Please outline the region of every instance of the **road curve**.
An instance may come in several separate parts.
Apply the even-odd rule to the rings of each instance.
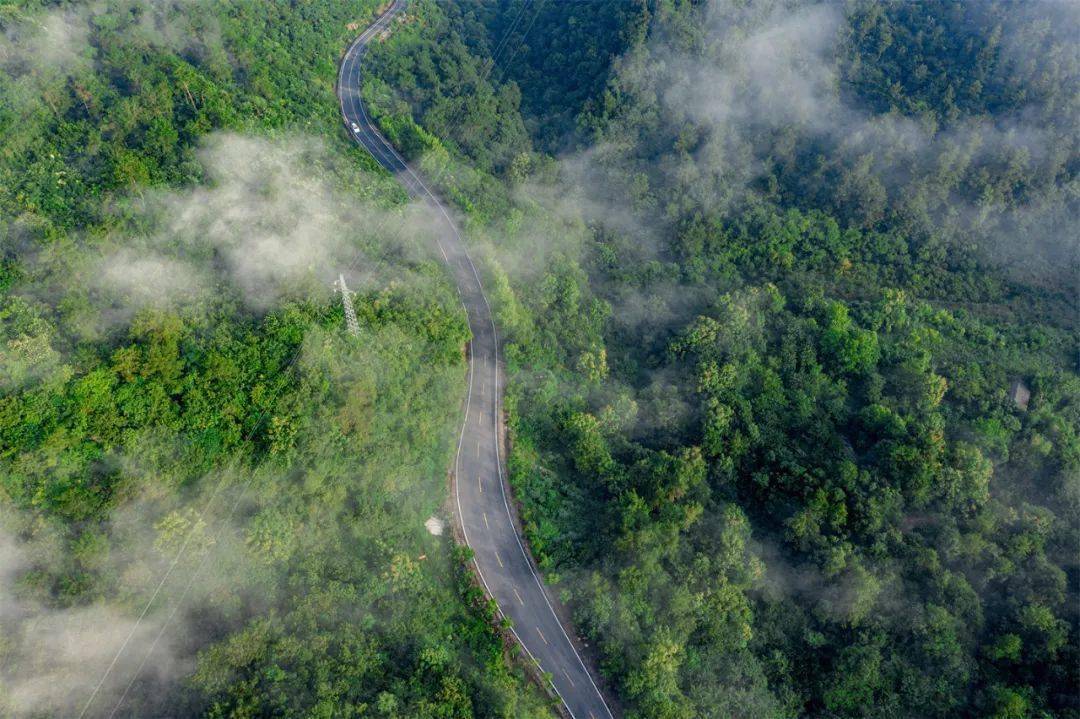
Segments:
[[[442,221],[442,231],[435,241],[455,281],[472,334],[468,356],[468,384],[463,421],[455,461],[455,495],[458,517],[466,542],[473,549],[475,567],[488,594],[496,600],[501,613],[512,621],[512,632],[527,654],[551,677],[552,686],[573,719],[612,719],[612,714],[571,638],[559,619],[519,535],[511,511],[499,441],[502,424],[499,343],[491,310],[480,280],[453,219],[436,194],[380,133],[368,116],[360,96],[362,61],[369,43],[383,35],[404,8],[407,0],[397,0],[353,42],[346,52],[339,71],[338,94],[343,117],[350,136],[401,182],[410,194],[431,206]]]

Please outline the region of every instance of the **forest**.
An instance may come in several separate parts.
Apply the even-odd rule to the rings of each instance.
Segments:
[[[452,286],[427,248],[429,222],[342,132],[334,91],[337,57],[356,31],[373,19],[377,3],[318,2],[290,5],[232,0],[208,3],[22,4],[0,8],[0,249],[0,716],[412,717],[551,716],[550,703],[508,660],[489,605],[474,587],[451,537],[428,535],[423,522],[443,504],[468,332]],[[346,272],[361,328],[357,338],[344,333],[341,305],[329,283]]]
[[[660,0],[413,0],[395,31],[371,49],[362,93],[375,121],[457,210],[505,339],[510,479],[528,544],[553,592],[568,607],[620,715],[630,718],[933,717],[1080,719],[1080,376],[1078,370],[1080,15],[1070,3]],[[333,86],[341,52],[380,10],[378,0],[57,3],[20,0],[0,7],[0,715],[61,716],[554,717],[555,702],[527,678],[450,536],[429,536],[423,520],[443,511],[469,332],[451,283],[429,248],[430,219],[343,132]],[[331,283],[346,271],[362,331],[349,337]]]
[[[508,341],[512,480],[530,543],[549,583],[572,608],[577,627],[598,647],[599,666],[628,717],[1078,717],[1078,521],[1077,232],[1077,12],[1053,3],[960,2],[811,4],[710,2],[484,3],[417,3],[416,21],[373,54],[378,69],[366,90],[383,126],[423,163],[461,209],[485,265]]]

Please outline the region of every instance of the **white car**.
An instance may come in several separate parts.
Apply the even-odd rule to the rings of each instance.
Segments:
[[[356,135],[360,133],[360,129],[357,124],[354,122],[350,124],[353,131]]]

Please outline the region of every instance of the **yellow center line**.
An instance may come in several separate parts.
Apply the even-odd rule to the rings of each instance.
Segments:
[[[539,635],[546,645],[548,643],[542,632],[538,626],[536,629]]]
[[[566,670],[564,668],[564,674],[571,685],[574,688],[575,684],[570,676]]]
[[[504,566],[499,555],[497,551],[496,550],[495,555],[496,559],[500,567]]]
[[[520,595],[516,589],[516,587],[512,587],[513,592],[515,595],[520,604],[524,605],[524,603]]]

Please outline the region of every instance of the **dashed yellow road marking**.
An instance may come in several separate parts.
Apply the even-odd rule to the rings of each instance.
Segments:
[[[496,550],[495,555],[496,559],[500,567],[504,566],[499,555],[497,551]]]
[[[564,674],[571,685],[574,688],[575,684],[570,676],[566,670],[564,668]]]
[[[516,589],[516,587],[512,587],[513,592],[515,596],[521,605],[525,605],[520,595]]]
[[[535,627],[540,637],[544,642],[545,644],[549,644],[548,643],[542,632],[539,627]]]
[[[487,516],[485,511],[485,513],[483,513],[483,516],[485,523],[486,528],[490,529],[490,528]]]

